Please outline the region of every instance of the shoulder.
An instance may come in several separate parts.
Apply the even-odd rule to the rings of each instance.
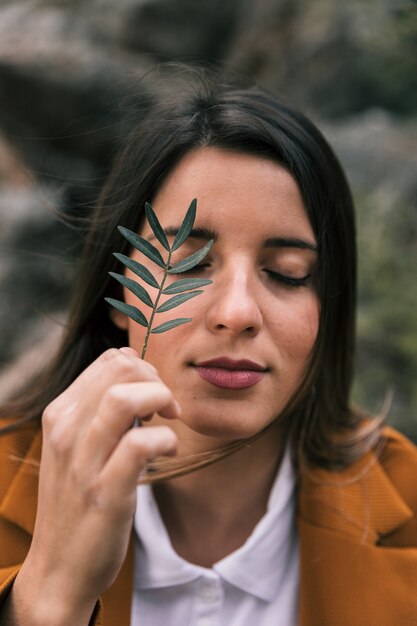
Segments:
[[[382,437],[386,444],[384,451],[384,455],[387,454],[391,459],[396,458],[396,460],[406,460],[412,462],[417,463],[417,446],[408,438],[397,430],[389,426],[385,426],[382,431]]]
[[[409,507],[414,511],[417,517],[417,447],[406,437],[395,429],[388,427],[384,427],[382,434],[382,440],[383,444],[382,449],[378,456],[378,461],[387,476]]]
[[[317,467],[300,475],[299,504],[300,515],[314,525],[324,527],[363,542],[365,535],[370,542],[399,547],[417,547],[417,447],[403,435],[391,428],[385,427],[382,432],[379,444],[351,465],[341,470],[330,470]]]
[[[417,465],[417,447],[411,440],[394,428],[386,426],[382,431],[382,437],[385,444],[381,459],[385,465],[394,462],[409,462]]]

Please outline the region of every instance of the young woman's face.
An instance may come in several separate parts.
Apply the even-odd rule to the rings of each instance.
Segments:
[[[210,278],[214,283],[204,288],[204,293],[176,308],[156,316],[156,325],[177,317],[191,317],[193,321],[164,333],[150,336],[146,357],[158,370],[162,379],[173,391],[182,408],[181,423],[173,426],[181,431],[220,439],[224,442],[253,435],[277,417],[302,381],[318,331],[319,303],[311,277],[316,262],[315,239],[296,183],[289,173],[277,164],[264,158],[215,148],[197,149],[186,155],[165,181],[154,200],[153,207],[164,229],[172,231],[178,228],[192,199],[197,197],[196,231],[175,254],[173,262],[180,260],[202,247],[208,237],[216,237],[210,252],[198,268],[170,279],[169,283],[187,276]],[[127,327],[130,345],[140,352],[145,332],[142,326],[116,313],[118,325]],[[163,271],[135,251],[133,258],[148,266],[158,279]],[[129,292],[125,291],[125,300],[141,309],[149,317],[150,310]],[[165,258],[167,254],[154,238],[146,223],[140,234],[158,247]],[[146,285],[152,298],[157,292]],[[128,271],[128,277],[137,278]]]

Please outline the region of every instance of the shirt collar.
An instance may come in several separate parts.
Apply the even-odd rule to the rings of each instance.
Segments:
[[[289,450],[287,450],[284,456],[270,493],[266,512],[254,529],[247,541],[237,550],[213,565],[212,570],[229,583],[245,592],[269,602],[275,598],[286,574],[287,569],[297,549],[297,539],[295,519],[295,480]],[[135,527],[138,538],[136,549],[136,557],[140,565],[135,576],[135,587],[139,589],[159,588],[186,583],[208,574],[211,570],[189,563],[178,555],[173,548],[162,520],[150,486],[139,486],[137,511],[135,517]]]
[[[138,589],[148,589],[165,587],[190,582],[199,577],[201,569],[182,558],[175,552],[161,517],[150,485],[143,485],[137,487],[137,504],[134,523],[137,537],[135,560],[141,565],[135,568],[135,577],[134,586]]]
[[[288,567],[295,556],[297,548],[297,539],[295,509],[295,478],[290,456],[290,452],[287,448],[271,490],[265,515],[260,520],[243,546],[214,565],[213,569],[231,584],[266,601],[270,602],[276,597],[285,577]]]

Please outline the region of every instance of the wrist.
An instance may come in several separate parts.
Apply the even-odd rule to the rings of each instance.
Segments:
[[[47,579],[42,579],[28,572],[23,568],[17,576],[6,602],[5,613],[7,626],[75,626],[88,626],[94,613],[97,602],[96,600],[86,601],[79,601],[71,600],[67,594],[59,594],[54,584],[50,585]]]

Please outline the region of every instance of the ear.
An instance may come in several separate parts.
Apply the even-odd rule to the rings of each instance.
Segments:
[[[110,318],[113,324],[118,328],[122,330],[127,330],[128,328],[128,317],[122,313],[122,312],[116,309],[112,306],[110,306],[109,313]]]

